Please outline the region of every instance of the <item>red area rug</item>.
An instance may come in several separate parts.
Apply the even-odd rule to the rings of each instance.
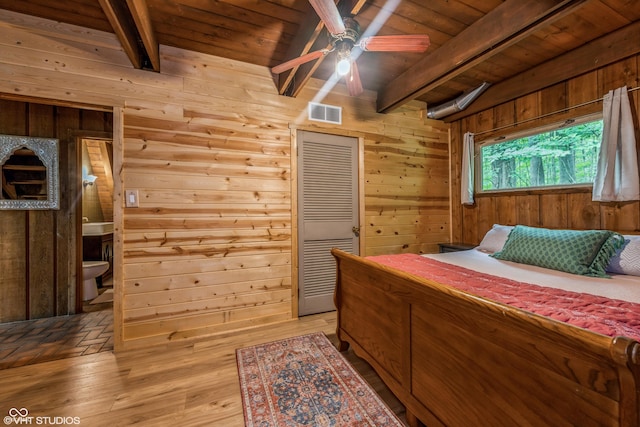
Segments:
[[[314,333],[236,350],[246,426],[275,427],[316,426],[403,426],[396,416],[337,350],[323,333]]]

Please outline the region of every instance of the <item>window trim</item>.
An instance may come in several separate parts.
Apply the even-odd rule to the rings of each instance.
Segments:
[[[482,148],[491,145],[508,142],[522,138],[543,133],[549,132],[569,126],[576,126],[585,123],[603,120],[603,115],[602,111],[581,116],[567,119],[560,122],[555,122],[540,126],[484,139],[476,142],[474,149],[474,191],[477,195],[494,193],[499,194],[528,191],[553,190],[579,188],[592,188],[593,183],[587,183],[538,186],[482,190],[482,161],[481,152]]]

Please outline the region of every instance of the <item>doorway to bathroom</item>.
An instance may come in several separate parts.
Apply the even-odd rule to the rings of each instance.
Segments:
[[[9,201],[15,200],[19,207],[0,206],[0,324],[76,314],[82,310],[82,302],[77,290],[82,287],[81,208],[82,187],[81,180],[81,137],[109,140],[113,138],[113,112],[111,108],[91,107],[71,107],[67,101],[62,105],[40,103],[16,95],[13,99],[0,99],[0,135],[24,138],[41,138],[57,140],[57,156],[39,159],[52,175],[57,173],[56,181],[45,179],[44,183],[59,183],[51,188],[47,185],[47,199],[59,201],[47,209],[41,208],[39,201],[21,189],[13,189],[15,182],[3,191],[4,205],[10,205]],[[15,155],[30,154],[33,150],[28,151],[18,147],[6,156],[10,159]],[[26,182],[30,187],[39,182],[35,177],[29,177]],[[26,169],[36,170],[42,166],[35,164]]]
[[[113,309],[86,313],[82,313],[82,234],[81,230],[82,202],[82,139],[105,140],[108,144],[113,137],[114,122],[112,109],[85,105],[75,108],[65,101],[62,106],[53,101],[46,104],[18,96],[0,99],[0,135],[57,140],[57,156],[40,159],[51,174],[57,174],[57,183],[46,193],[48,199],[60,202],[44,210],[32,193],[26,198],[24,189],[3,189],[6,206],[9,195],[19,203],[19,209],[0,205],[0,334],[4,339],[0,345],[0,368],[112,350],[114,332]],[[7,156],[24,155],[31,157],[31,152],[18,148]],[[26,180],[28,185],[37,184],[37,179],[30,177]]]
[[[82,175],[82,252],[83,270],[82,307],[84,312],[113,309],[113,194],[114,189],[113,170],[113,157],[112,140],[103,138],[81,138],[82,153],[81,171]]]

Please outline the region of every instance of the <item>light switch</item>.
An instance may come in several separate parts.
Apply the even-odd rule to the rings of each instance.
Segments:
[[[139,206],[138,197],[138,190],[136,189],[134,190],[126,190],[125,193],[125,206],[128,207],[137,207]]]

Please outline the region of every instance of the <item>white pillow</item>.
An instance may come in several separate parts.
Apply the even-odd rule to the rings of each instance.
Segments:
[[[501,251],[510,233],[514,226],[509,226],[497,224],[494,224],[492,228],[486,233],[479,246],[476,247],[477,250],[488,253],[492,253],[496,252]]]
[[[606,271],[612,273],[640,276],[640,235],[624,235],[625,243],[621,251],[612,257]]]

